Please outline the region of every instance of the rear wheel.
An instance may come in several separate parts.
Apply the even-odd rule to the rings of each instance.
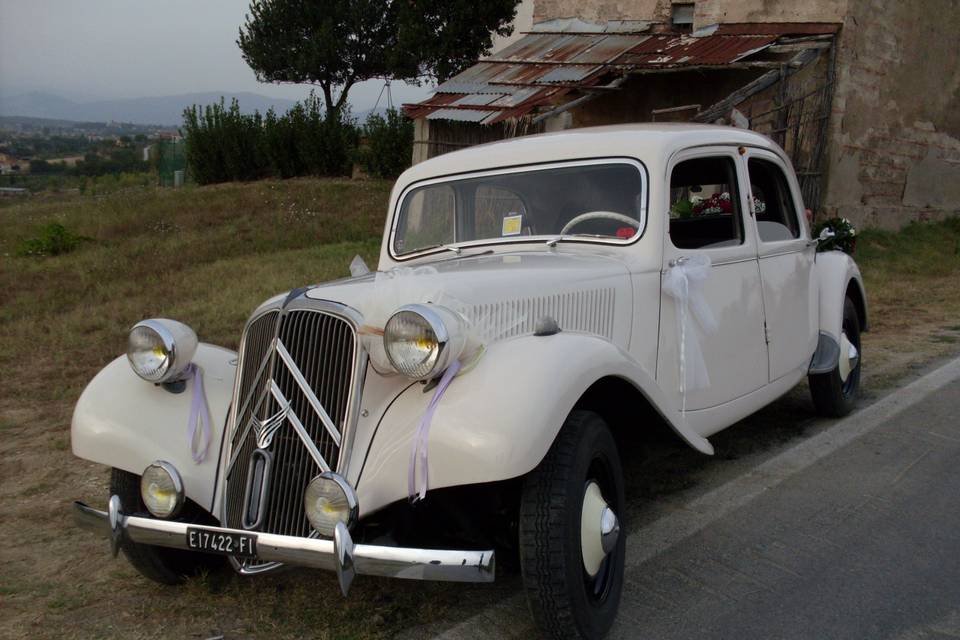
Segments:
[[[613,437],[602,418],[589,411],[575,411],[569,416],[546,457],[525,480],[519,522],[520,559],[524,585],[534,618],[547,636],[559,639],[600,638],[607,633],[617,613],[623,582],[625,543],[618,520],[624,511],[624,485],[618,452]]]
[[[127,540],[121,540],[120,548],[131,564],[144,576],[156,582],[171,585],[182,583],[186,577],[209,571],[225,568],[225,559],[218,556],[171,548],[140,544]],[[147,509],[143,503],[140,494],[140,476],[116,468],[112,470],[110,486],[111,495],[119,496],[124,513],[146,513]],[[199,524],[217,524],[213,518],[194,503],[188,501],[184,506],[179,520],[185,520]]]
[[[836,367],[828,373],[809,375],[809,384],[813,401],[819,414],[828,417],[841,417],[847,415],[853,408],[859,393],[862,359],[859,316],[851,298],[846,298],[844,305],[839,360]]]

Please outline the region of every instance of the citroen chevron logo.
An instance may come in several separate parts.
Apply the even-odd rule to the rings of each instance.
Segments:
[[[288,401],[278,412],[262,421],[255,417],[251,417],[251,426],[254,432],[257,442],[258,448],[265,449],[269,447],[275,434],[283,425],[290,410],[290,404]]]

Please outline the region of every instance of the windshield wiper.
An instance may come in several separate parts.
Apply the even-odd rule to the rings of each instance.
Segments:
[[[451,244],[437,244],[433,245],[416,250],[419,251],[429,251],[437,249],[442,249],[456,253],[458,255],[460,255],[462,251],[462,247]]]
[[[559,242],[564,241],[570,240],[577,236],[584,235],[582,234],[561,234],[547,240],[545,244],[549,247],[555,247]]]

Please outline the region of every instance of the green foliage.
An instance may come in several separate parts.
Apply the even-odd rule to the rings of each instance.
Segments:
[[[186,136],[186,157],[193,179],[202,184],[230,181],[246,181],[263,177],[265,173],[258,151],[262,129],[262,117],[257,113],[252,115],[242,114],[235,98],[227,108],[222,98],[219,103],[202,107],[194,105],[184,111],[184,129]]]
[[[65,167],[63,163],[51,163],[41,159],[36,159],[30,162],[30,173],[33,175],[40,175],[63,174],[65,170]]]
[[[367,145],[358,150],[358,161],[362,168],[370,175],[382,178],[394,178],[410,166],[414,136],[414,126],[412,121],[395,109],[389,109],[386,114],[386,118],[374,113],[369,115],[363,129],[363,134],[367,140]]]
[[[71,252],[82,242],[90,239],[75,234],[67,230],[61,223],[51,222],[39,228],[39,236],[23,240],[18,246],[16,252],[18,256],[37,256],[41,255],[50,256],[59,255]]]
[[[671,206],[671,218],[690,218],[693,214],[693,203],[688,199],[684,198],[679,200]]]
[[[375,78],[389,78],[413,81],[427,77],[445,80],[490,50],[494,34],[509,35],[518,0],[490,0],[483,2],[468,0],[330,0],[321,3],[308,0],[253,0],[237,41],[245,60],[261,82],[317,83],[321,88],[328,118],[338,114],[346,103],[347,94],[354,83]]]
[[[226,108],[222,102],[204,107],[193,106],[184,112],[184,130],[186,146],[186,160],[190,175],[199,185],[230,181],[248,181],[270,176],[285,178],[307,175],[337,176],[349,173],[351,156],[357,142],[358,131],[345,114],[327,117],[318,98],[312,94],[304,102],[298,103],[287,113],[280,115],[271,110],[265,115],[241,113],[236,99]]]

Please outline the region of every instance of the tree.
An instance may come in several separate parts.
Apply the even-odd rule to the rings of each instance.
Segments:
[[[253,0],[237,41],[245,60],[261,82],[284,82],[317,84],[321,88],[328,118],[338,117],[351,87],[357,82],[375,78],[415,81],[431,78],[443,81],[490,50],[493,34],[509,35],[518,0]]]

